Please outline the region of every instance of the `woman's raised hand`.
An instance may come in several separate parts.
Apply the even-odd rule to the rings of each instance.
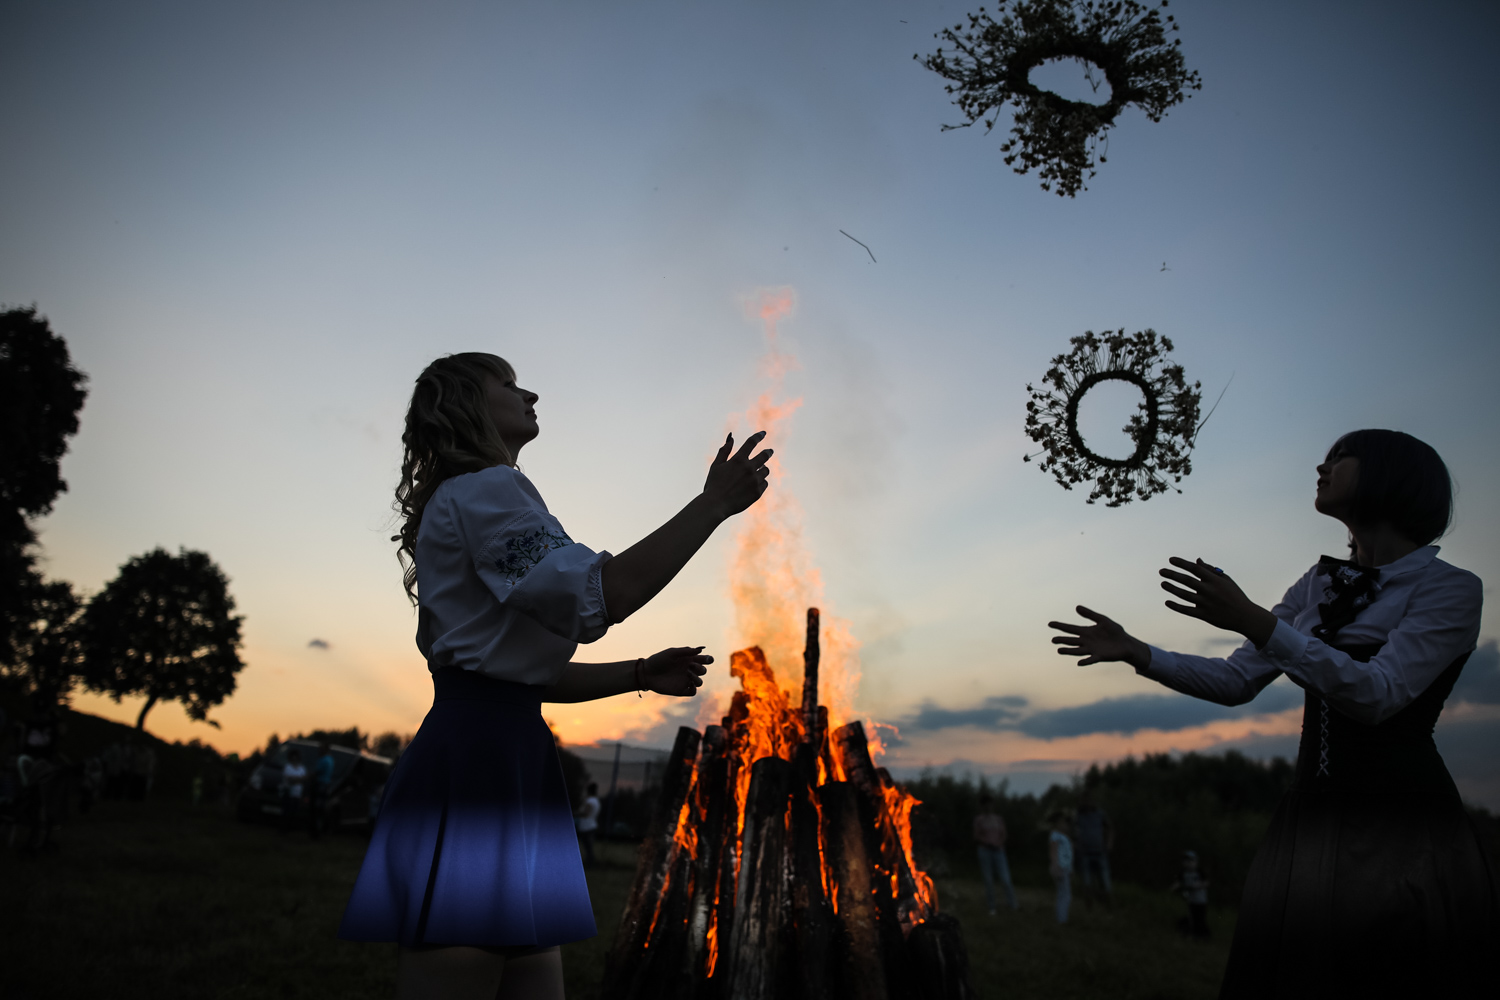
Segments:
[[[769,470],[766,464],[774,452],[768,448],[750,457],[751,450],[765,438],[767,432],[761,431],[750,436],[732,457],[733,437],[730,433],[712,463],[702,492],[722,518],[727,518],[746,509],[758,500],[766,489]]]
[[[1271,612],[1253,603],[1224,571],[1199,559],[1191,562],[1179,557],[1171,557],[1168,562],[1185,572],[1163,568],[1159,573],[1167,582],[1161,584],[1162,589],[1186,602],[1182,604],[1171,601],[1164,602],[1173,611],[1202,620],[1213,626],[1246,635],[1258,648],[1268,641],[1278,621]]]
[[[694,696],[708,665],[714,662],[714,657],[701,653],[705,646],[693,647],[674,647],[659,652],[647,658],[642,669],[641,681],[648,689],[659,694],[675,696]]]
[[[1079,666],[1103,662],[1124,661],[1140,669],[1149,664],[1151,655],[1147,645],[1131,636],[1116,622],[1081,605],[1076,608],[1077,613],[1092,621],[1093,625],[1076,625],[1054,621],[1048,623],[1048,627],[1067,634],[1052,637],[1052,642],[1058,646],[1059,655],[1082,657]]]

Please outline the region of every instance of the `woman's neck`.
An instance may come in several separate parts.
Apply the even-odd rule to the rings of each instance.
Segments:
[[[1387,522],[1374,526],[1360,526],[1350,525],[1346,523],[1354,543],[1354,561],[1360,565],[1372,567],[1382,566],[1395,561],[1422,547],[1398,532]]]

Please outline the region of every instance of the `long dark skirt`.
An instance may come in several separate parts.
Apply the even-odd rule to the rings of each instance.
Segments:
[[[1462,658],[1413,705],[1381,726],[1361,726],[1308,694],[1295,785],[1281,803],[1249,872],[1221,996],[1222,1000],[1403,996],[1457,998],[1500,996],[1500,892],[1492,865],[1431,738],[1432,725],[1463,664]]]
[[[434,673],[435,703],[392,773],[367,853],[340,926],[339,937],[362,941],[395,941],[404,946],[546,947],[595,936],[596,929],[581,862],[570,802],[552,735],[540,714],[539,689],[492,679],[466,671],[447,669]]]

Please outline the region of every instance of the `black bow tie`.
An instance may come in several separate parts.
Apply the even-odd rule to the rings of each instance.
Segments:
[[[1353,622],[1361,610],[1372,602],[1378,589],[1379,570],[1325,555],[1321,557],[1317,569],[1320,574],[1328,577],[1334,600],[1318,605],[1321,623],[1313,628],[1313,636],[1326,642],[1343,627]]]

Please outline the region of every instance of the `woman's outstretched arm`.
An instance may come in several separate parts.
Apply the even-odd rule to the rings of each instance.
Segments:
[[[702,646],[669,648],[640,661],[635,660],[605,663],[569,663],[558,683],[545,691],[542,698],[543,702],[570,703],[594,700],[632,691],[648,690],[670,696],[694,696],[708,665],[714,662],[712,655],[702,654]]]
[[[1150,647],[1124,630],[1122,626],[1107,617],[1080,605],[1075,611],[1095,624],[1089,625],[1078,625],[1053,621],[1048,623],[1049,628],[1066,634],[1054,636],[1052,642],[1059,647],[1057,651],[1060,655],[1083,657],[1079,662],[1080,667],[1105,662],[1127,662],[1142,672],[1149,664],[1152,656]]]
[[[711,465],[703,491],[666,524],[610,560],[601,568],[605,607],[611,622],[619,623],[646,604],[669,583],[723,521],[753,505],[766,489],[768,472],[766,463],[773,453],[769,448],[751,457],[751,450],[765,437],[765,432],[756,432],[731,456],[733,437],[729,435]]]
[[[1169,561],[1187,574],[1168,569],[1161,569],[1162,589],[1192,604],[1165,603],[1173,610],[1246,635],[1252,642],[1224,659],[1189,656],[1156,649],[1130,635],[1119,624],[1080,605],[1076,611],[1093,622],[1091,626],[1050,621],[1048,626],[1064,634],[1052,638],[1060,655],[1081,657],[1080,665],[1117,661],[1130,663],[1137,672],[1182,693],[1224,705],[1239,705],[1251,701],[1282,671],[1258,652],[1277,626],[1278,614],[1254,605],[1230,578],[1201,559],[1193,562],[1174,557]],[[1290,620],[1293,611],[1285,599],[1276,609]]]

